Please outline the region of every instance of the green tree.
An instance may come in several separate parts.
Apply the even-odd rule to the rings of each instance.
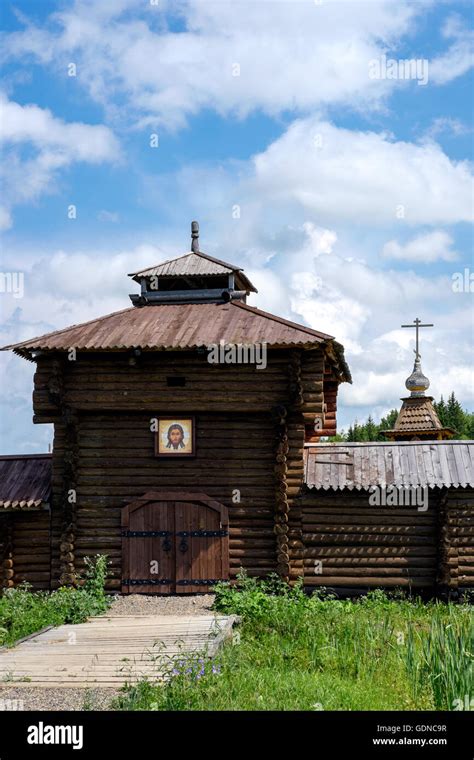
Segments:
[[[364,427],[364,440],[371,441],[376,439],[380,428],[374,421],[370,414]]]
[[[455,430],[458,435],[463,435],[466,423],[465,414],[460,403],[456,400],[454,392],[452,392],[448,400],[447,407],[448,411],[449,427]]]
[[[447,416],[448,418],[447,406],[442,395],[439,402],[434,401],[434,407],[437,413],[441,423],[445,428],[447,425]]]
[[[441,395],[440,402],[434,402],[434,406],[438,414],[442,426],[452,428],[456,433],[456,438],[463,439],[474,439],[474,413],[464,410],[452,391],[446,403]],[[381,418],[380,423],[376,424],[370,414],[365,423],[360,424],[357,420],[348,428],[347,433],[343,431],[329,440],[333,442],[371,442],[383,440],[388,440],[381,431],[393,429],[398,415],[398,409],[392,409],[386,416]]]
[[[381,418],[380,426],[380,430],[386,430],[393,429],[398,416],[398,409],[391,409],[387,416]]]
[[[466,436],[469,440],[474,440],[474,412],[466,412],[466,426],[464,432]]]
[[[474,435],[474,413],[463,409],[461,405],[456,398],[453,391],[448,398],[448,402],[445,402],[442,395],[439,402],[434,403],[435,408],[441,423],[445,427],[453,429],[458,439],[472,439]]]

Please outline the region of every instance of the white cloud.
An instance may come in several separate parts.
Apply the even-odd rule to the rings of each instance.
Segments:
[[[318,256],[322,254],[329,254],[333,252],[333,247],[337,240],[337,236],[335,232],[330,230],[320,228],[309,222],[305,222],[301,227],[308,237],[308,245],[314,255]]]
[[[385,0],[349,2],[338,0],[283,2],[279,0],[259,0],[255,2],[222,2],[218,0],[161,0],[156,7],[145,0],[76,0],[72,5],[51,15],[47,24],[40,28],[22,14],[20,18],[26,29],[3,36],[3,58],[23,59],[30,57],[42,64],[65,70],[70,61],[77,63],[77,82],[85,87],[92,98],[106,107],[109,116],[144,126],[161,124],[170,129],[184,125],[188,116],[210,108],[222,114],[242,117],[257,109],[273,115],[290,110],[303,115],[323,106],[343,104],[358,109],[376,108],[393,89],[408,86],[404,81],[370,79],[369,64],[388,51],[396,55],[398,41],[415,30],[418,16],[425,15],[433,3]],[[429,81],[440,85],[464,74],[472,63],[469,32],[454,15],[445,23],[443,36],[449,47],[429,61]]]
[[[351,409],[350,415],[353,420],[358,416],[358,409],[379,407],[385,410],[400,407],[400,398],[408,394],[405,385],[405,381],[412,371],[414,359],[413,347],[414,341],[412,331],[399,330],[389,334],[366,338],[363,352],[349,357],[353,378],[353,385],[349,387],[341,386],[341,401]],[[469,350],[464,339],[466,334],[454,325],[449,326],[443,317],[436,316],[435,327],[431,329],[430,335],[426,329],[421,336],[421,359],[423,371],[430,381],[429,393],[437,399],[442,395],[446,398],[453,390],[465,406],[472,409],[474,402],[474,371]],[[463,313],[454,311],[453,315],[462,319]]]
[[[288,289],[282,279],[269,268],[258,268],[250,266],[249,268],[245,268],[245,272],[258,291],[256,295],[252,294],[249,300],[250,305],[256,306],[262,310],[281,315],[291,319],[291,312],[290,295]]]
[[[254,158],[253,190],[263,195],[266,203],[296,203],[325,221],[348,221],[378,225],[397,222],[411,224],[449,224],[472,219],[472,180],[471,167],[467,161],[453,162],[435,142],[420,144],[391,140],[385,133],[357,132],[339,128],[317,118],[310,118],[295,121],[282,136]]]
[[[434,120],[426,132],[426,137],[431,139],[441,134],[447,134],[451,136],[460,136],[468,134],[472,131],[472,127],[468,126],[459,120],[449,117],[439,117]]]
[[[354,381],[352,386],[341,386],[340,391],[346,422],[365,415],[377,408],[381,414],[399,405],[399,399],[405,392],[404,383],[413,366],[414,330],[401,329],[400,324],[409,323],[416,315],[428,322],[434,322],[436,327],[422,331],[421,353],[423,369],[431,381],[431,389],[437,398],[454,390],[463,403],[472,406],[474,399],[472,359],[473,322],[471,308],[459,294],[453,293],[450,276],[421,276],[412,271],[386,271],[361,260],[354,250],[343,256],[336,241],[330,254],[323,256],[317,254],[320,239],[331,233],[306,222],[304,226],[305,240],[302,244],[295,233],[295,249],[287,251],[282,262],[275,264],[270,288],[275,291],[274,279],[277,274],[287,298],[281,305],[285,307],[289,296],[292,310],[284,315],[296,321],[304,321],[312,327],[335,336],[344,345]],[[282,309],[276,304],[276,313]],[[253,302],[259,305],[257,296]]]
[[[28,252],[11,251],[5,258],[5,268],[14,267],[14,262],[20,258],[24,263],[24,296],[21,300],[7,292],[2,294],[2,327],[0,331],[0,345],[4,345],[92,319],[108,313],[130,307],[129,293],[138,292],[138,285],[127,277],[127,273],[165,260],[171,256],[160,247],[141,244],[130,250],[118,251],[105,250],[83,251],[53,251],[40,256],[29,256]]]
[[[351,105],[357,109],[374,106],[398,83],[374,81],[369,78],[368,63],[413,28],[415,17],[423,9],[405,0],[395,3],[389,0],[375,2],[269,2],[265,0],[243,3],[202,0],[163,2],[154,8],[141,0],[123,0],[119,3],[77,0],[72,7],[52,15],[50,24],[40,29],[29,23],[25,31],[6,36],[4,42],[4,57],[32,56],[36,60],[65,68],[70,60],[77,64],[77,79],[95,100],[107,107],[109,114],[143,125],[163,124],[170,128],[183,125],[188,116],[206,108],[242,117],[257,109],[273,115],[289,110],[306,113],[322,105],[338,104]],[[170,31],[170,17],[182,27],[177,31]],[[114,104],[118,95],[122,104],[119,110]]]
[[[447,39],[454,40],[446,52],[431,60],[429,66],[429,73],[430,81],[443,85],[464,74],[470,70],[474,64],[474,57],[473,44],[474,34],[472,30],[460,17],[453,15],[447,19],[444,25],[443,32],[443,36]]]
[[[301,317],[312,327],[333,336],[345,346],[346,351],[356,354],[362,350],[360,342],[361,330],[371,314],[371,308],[360,300],[344,296],[337,288],[327,284],[321,294],[311,298],[295,295],[291,301],[293,311]],[[298,277],[291,281],[295,288],[298,284]]]
[[[74,160],[92,163],[115,160],[119,152],[118,142],[110,129],[102,125],[92,126],[84,123],[66,122],[54,116],[50,110],[41,108],[34,104],[24,105],[8,100],[6,96],[0,95],[0,107],[2,116],[0,124],[0,140],[11,145],[29,142],[42,151],[53,150],[60,160],[68,162]]]
[[[60,170],[74,163],[83,162],[94,164],[119,160],[120,152],[118,140],[110,129],[102,125],[91,125],[75,122],[67,122],[57,118],[47,109],[43,109],[35,105],[21,105],[8,99],[4,94],[0,94],[0,143],[2,147],[2,181],[4,197],[11,206],[28,201],[34,201],[43,194],[54,192]],[[4,229],[11,226],[10,209],[4,206],[0,218]],[[33,151],[33,156],[26,158],[23,151],[25,147]]]
[[[442,230],[435,230],[429,233],[420,235],[408,241],[404,244],[401,244],[395,240],[391,240],[384,245],[382,252],[383,258],[409,261],[413,263],[417,262],[430,263],[440,260],[449,261],[454,261],[459,259],[459,255],[452,247],[454,241],[450,235]]]

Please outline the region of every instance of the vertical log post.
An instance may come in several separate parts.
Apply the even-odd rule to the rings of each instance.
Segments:
[[[303,564],[304,547],[302,537],[301,509],[297,501],[300,494],[304,478],[303,458],[304,454],[305,426],[303,411],[305,403],[302,372],[302,350],[292,350],[289,355],[288,372],[288,382],[289,400],[288,415],[286,419],[286,433],[288,437],[289,445],[287,453],[285,478],[287,486],[288,519],[287,530],[289,549],[290,580],[293,582],[304,573]]]
[[[293,409],[299,409],[303,406],[304,400],[301,373],[301,351],[294,350],[290,352],[288,369],[289,385],[288,383],[290,404]]]
[[[446,489],[440,498],[438,516],[438,545],[436,586],[438,595],[448,595],[450,591],[458,589],[458,555],[457,548],[452,544],[449,520],[449,505],[448,492]]]
[[[75,585],[76,581],[75,554],[75,531],[77,487],[78,443],[78,421],[77,412],[69,408],[65,408],[63,416],[65,424],[65,444],[62,503],[62,528],[60,544],[60,585]]]
[[[64,360],[60,358],[56,358],[52,361],[51,368],[51,373],[47,385],[48,397],[50,402],[59,408],[61,408],[63,397],[64,384],[63,383],[63,378]]]
[[[290,564],[288,534],[288,514],[289,510],[286,479],[287,467],[287,456],[289,448],[286,423],[287,409],[282,406],[278,406],[271,410],[276,423],[276,447],[274,472],[275,476],[275,498],[274,531],[276,538],[277,572],[281,579],[288,582],[290,574]]]
[[[12,516],[8,514],[6,529],[6,537],[2,565],[2,584],[3,588],[12,588],[14,585],[14,577],[15,573],[14,566],[14,554],[13,533],[14,529]]]

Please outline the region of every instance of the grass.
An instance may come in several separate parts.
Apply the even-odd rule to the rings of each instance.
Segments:
[[[109,602],[104,593],[104,586],[107,569],[107,557],[97,555],[94,559],[86,558],[86,574],[81,586],[77,588],[69,587],[62,587],[53,592],[32,592],[26,583],[15,588],[6,590],[0,598],[0,645],[11,646],[19,639],[50,625],[56,626],[65,623],[82,623],[90,616],[102,613],[107,609]]]
[[[450,710],[455,701],[468,696],[469,702],[474,692],[474,664],[472,618],[467,614],[463,616],[451,605],[446,614],[440,615],[438,609],[431,619],[429,629],[421,632],[413,625],[409,628],[407,641],[406,662],[414,695],[425,684],[429,684],[434,708],[440,710]]]
[[[222,583],[217,586],[215,607],[219,612],[240,615],[243,620],[231,646],[226,646],[212,662],[202,653],[188,657],[168,658],[165,654],[157,655],[157,667],[168,672],[167,684],[154,686],[147,681],[125,686],[113,705],[116,710],[407,710],[454,709],[454,699],[462,700],[473,692],[472,613],[468,604],[423,603],[420,599],[390,598],[378,589],[359,601],[340,601],[322,594],[309,597],[298,587],[290,589],[275,579],[261,582],[241,576],[238,589]]]

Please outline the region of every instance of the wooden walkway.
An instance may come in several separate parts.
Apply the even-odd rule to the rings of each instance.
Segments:
[[[0,649],[0,687],[5,686],[74,687],[119,687],[126,682],[130,683],[146,677],[150,680],[163,680],[168,668],[169,659],[181,654],[204,652],[207,658],[213,657],[225,640],[231,636],[236,616],[178,616],[137,615],[133,616],[104,616],[91,618],[84,624],[64,625],[38,633],[9,649]]]

